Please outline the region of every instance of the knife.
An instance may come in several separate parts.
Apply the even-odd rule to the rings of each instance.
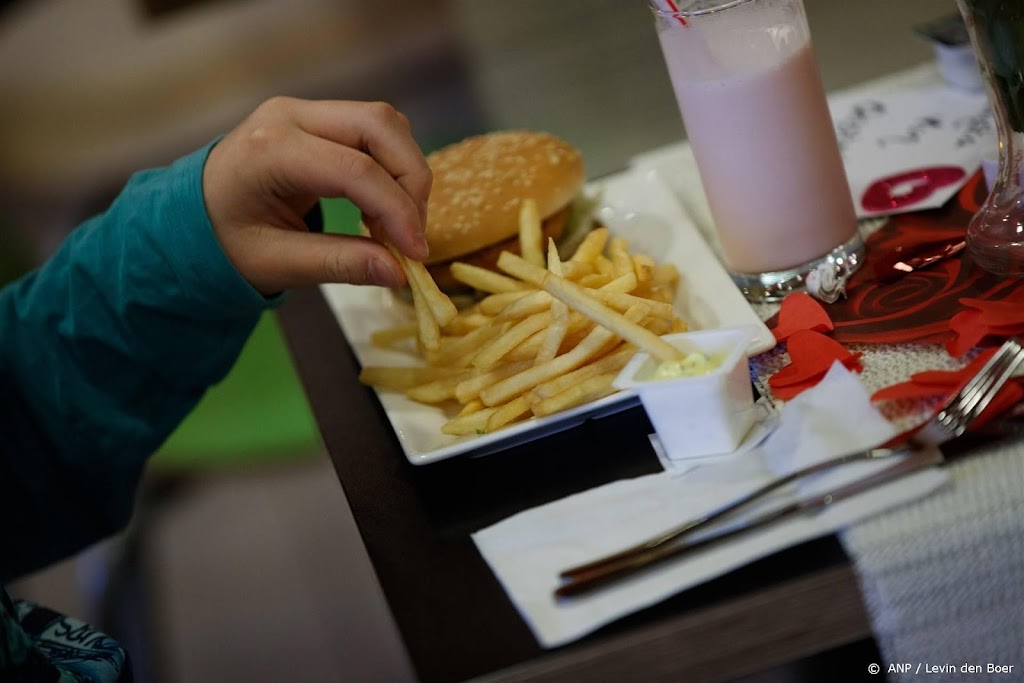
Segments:
[[[678,543],[654,547],[647,551],[631,555],[620,560],[576,573],[553,592],[557,600],[577,597],[635,575],[671,559],[695,552],[762,528],[794,515],[819,513],[830,505],[931,467],[941,465],[945,459],[938,448],[931,447],[911,452],[897,464],[834,489],[797,500],[715,533],[691,540],[683,539]]]

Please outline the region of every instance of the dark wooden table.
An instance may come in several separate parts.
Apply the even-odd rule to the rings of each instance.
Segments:
[[[473,544],[469,534],[519,511],[617,479],[654,472],[661,469],[646,437],[652,431],[642,408],[634,408],[487,457],[460,457],[422,466],[409,465],[373,391],[357,382],[359,365],[329,307],[317,288],[293,292],[278,314],[329,453],[409,656],[421,681],[460,681],[500,672],[503,680],[678,680],[722,680],[754,672],[871,636],[851,564],[834,538],[816,540],[771,556],[620,620],[577,642],[552,650],[542,650]]]

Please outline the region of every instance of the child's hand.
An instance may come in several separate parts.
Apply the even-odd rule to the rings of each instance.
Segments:
[[[401,268],[381,241],[389,241],[409,257],[421,261],[429,252],[423,235],[432,174],[414,140],[406,117],[387,104],[338,101],[308,101],[281,97],[266,101],[212,149],[203,172],[203,190],[208,214],[223,249],[240,273],[265,296],[290,288],[325,282],[339,282],[401,286],[405,281]],[[359,207],[373,238],[308,233],[302,218],[321,197],[346,197]]]

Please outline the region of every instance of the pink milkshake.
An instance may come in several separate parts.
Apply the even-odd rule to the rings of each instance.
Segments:
[[[855,213],[800,0],[746,0],[715,11],[698,11],[683,22],[659,21],[659,38],[720,241],[725,264],[741,287],[756,281],[768,286],[788,279],[794,289],[807,271],[820,265],[819,260],[840,260],[839,268],[857,267],[862,246],[858,234]],[[771,297],[748,290],[751,299],[781,298],[785,291]]]

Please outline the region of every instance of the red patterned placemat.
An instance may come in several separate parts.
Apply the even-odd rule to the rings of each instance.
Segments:
[[[832,337],[841,343],[945,343],[952,335],[949,326],[949,319],[966,308],[958,301],[965,297],[998,301],[1014,294],[1024,294],[1024,280],[999,278],[984,271],[962,255],[948,258],[924,269],[904,275],[894,281],[884,282],[875,275],[875,265],[898,248],[911,249],[918,245],[947,241],[964,235],[969,221],[987,195],[983,176],[979,171],[967,182],[954,199],[939,209],[894,216],[867,239],[867,261],[846,285],[847,297],[826,307],[835,327]],[[768,325],[774,327],[775,317]]]

